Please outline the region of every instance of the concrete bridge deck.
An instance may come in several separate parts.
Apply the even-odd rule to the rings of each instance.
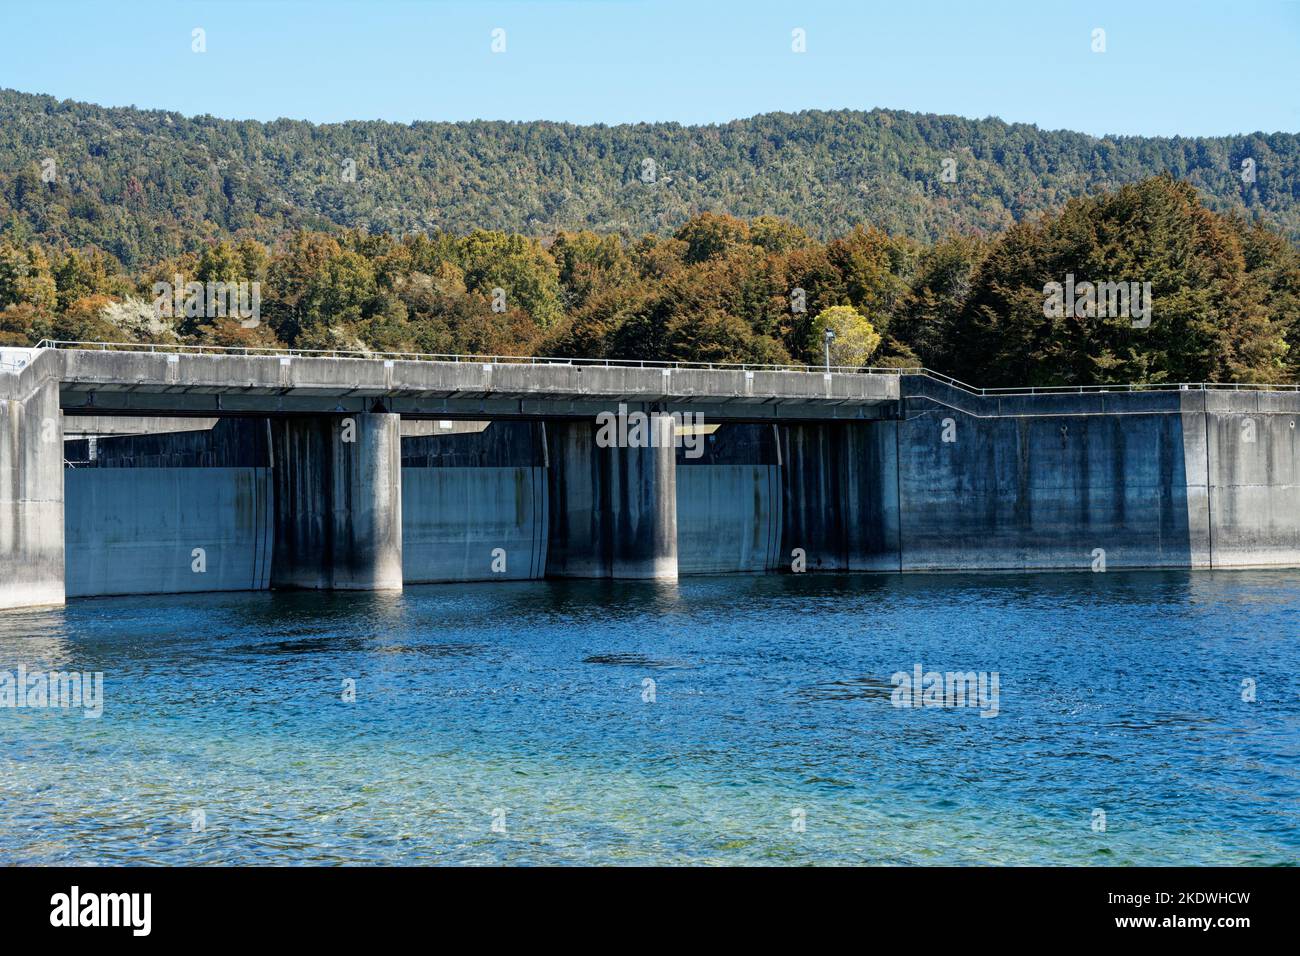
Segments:
[[[900,396],[897,372],[780,367],[565,361],[493,356],[428,356],[229,349],[49,343],[61,385],[61,406],[66,413],[107,413],[284,414],[384,411],[409,415],[524,417],[587,417],[618,403],[670,405],[719,419],[774,420],[791,416],[816,419],[877,417]]]

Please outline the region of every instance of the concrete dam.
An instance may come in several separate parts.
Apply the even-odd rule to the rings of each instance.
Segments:
[[[921,371],[786,368],[474,357],[366,356],[212,348],[45,343],[36,349],[0,349],[0,608],[57,604],[78,596],[260,589],[399,589],[405,584],[574,577],[660,580],[688,574],[1158,568],[1300,567],[1300,392],[1292,387],[1175,386],[982,391]]]

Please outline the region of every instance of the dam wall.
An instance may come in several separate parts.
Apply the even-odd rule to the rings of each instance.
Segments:
[[[70,466],[64,471],[66,586],[68,597],[207,591],[258,590],[269,588],[274,510],[269,464],[268,422],[254,419],[221,419],[187,431],[149,432],[150,427],[180,428],[143,419],[119,423],[118,428],[135,434],[105,434],[113,426],[99,419],[92,428],[96,438],[67,440],[65,454]]]
[[[308,359],[0,349],[0,608],[60,603],[67,596],[277,588],[398,589],[405,584],[574,577],[667,580],[692,574],[1159,568],[1300,567],[1300,394],[1296,390],[1202,387],[979,391],[921,374],[725,370]],[[615,411],[648,423],[639,440],[624,426],[613,441],[600,420]]]
[[[778,427],[766,424],[724,423],[699,436],[698,454],[686,444],[676,450],[676,491],[678,574],[762,573],[781,566],[782,492]]]
[[[1245,390],[1102,391],[978,397],[920,376],[904,376],[902,414],[898,426],[901,570],[1179,568],[1300,566],[1300,445],[1296,437],[1300,393]]]
[[[263,590],[269,587],[273,510],[267,469],[214,467],[198,469],[144,467],[127,469],[71,469],[66,473],[67,589],[68,597],[206,591]]]
[[[1189,404],[1202,406],[1204,411],[1187,413],[1203,423],[1204,467],[1211,559],[1213,567],[1237,567],[1300,566],[1300,396],[1291,393],[1241,392],[1207,392],[1189,399]]]
[[[489,422],[406,422],[403,426],[403,539],[406,583],[535,579],[552,576],[613,577],[632,563],[635,576],[647,576],[637,549],[645,546],[633,537],[620,567],[615,565],[618,522],[639,521],[642,516],[616,512],[617,495],[630,493],[629,449],[600,449],[590,432],[591,423]],[[674,448],[677,574],[762,573],[779,564],[781,497],[776,430],[772,425],[724,424],[698,436],[698,456],[683,444]],[[550,523],[552,481],[561,482],[549,464],[548,429],[560,454],[568,448],[566,480],[555,487],[555,500],[564,506],[564,522],[552,538]],[[439,425],[420,435],[412,434],[416,425]],[[645,499],[631,494],[630,506],[639,508]]]
[[[1196,567],[1208,563],[1208,528],[1195,486],[1204,484],[1203,456],[1195,456],[1196,417],[1184,421],[1177,392],[1138,397],[1119,415],[1086,408],[1072,396],[1039,403],[1002,400],[994,414],[971,414],[925,401],[907,401],[907,413],[898,426],[901,563],[902,570],[1004,569],[1086,569],[1106,567]]]
[[[899,466],[896,423],[890,421],[791,424],[780,429],[783,498],[782,563],[787,571],[899,571],[900,511],[898,493]]]
[[[545,575],[548,533],[548,496],[545,457],[545,426],[539,422],[508,422],[448,423],[403,422],[402,455],[402,507],[403,575],[406,583],[539,579]],[[446,425],[442,432],[408,427],[421,424]]]

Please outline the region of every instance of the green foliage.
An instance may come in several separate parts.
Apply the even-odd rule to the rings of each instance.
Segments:
[[[1070,201],[1060,215],[1014,226],[991,247],[978,272],[968,300],[956,318],[950,337],[959,350],[949,357],[958,377],[988,386],[1207,381],[1238,382],[1277,381],[1285,377],[1286,331],[1294,328],[1294,316],[1277,311],[1295,304],[1269,300],[1268,276],[1247,270],[1241,224],[1206,210],[1190,186],[1163,176],[1095,198]],[[1130,317],[1079,315],[1077,308],[1055,316],[1044,315],[1047,283],[1064,283],[1069,275],[1076,282],[1149,283],[1153,299],[1149,325]]]
[[[1165,172],[1194,185],[1210,209],[1265,222],[1293,240],[1300,238],[1300,135],[1279,133],[1209,138],[1101,137],[1002,122],[882,110],[772,113],[720,125],[685,127],[670,122],[591,127],[549,122],[383,123],[246,122],[93,105],[0,90],[0,234],[15,241],[101,248],[132,269],[195,252],[214,240],[252,238],[271,245],[300,229],[346,228],[397,235],[436,232],[465,235],[477,229],[536,237],[587,230],[625,236],[673,233],[702,211],[753,221],[751,243],[780,254],[800,243],[800,230],[825,241],[869,222],[891,236],[930,241],[953,234],[992,234],[1081,196],[1092,195]],[[723,244],[739,237],[726,235],[727,218],[696,224]],[[693,238],[689,256],[710,255],[703,235]],[[956,160],[957,182],[942,182],[943,162]],[[41,181],[41,162],[56,160],[54,182]],[[1243,182],[1241,161],[1255,160],[1255,181]],[[640,176],[646,158],[659,172],[650,183]],[[355,161],[355,181],[345,178],[344,160]],[[772,231],[765,216],[793,223]]]
[[[561,315],[558,271],[555,262],[537,241],[522,236],[477,230],[465,238],[462,246],[461,259],[465,266],[465,279],[469,290],[494,300],[500,289],[500,298],[507,308],[519,307],[525,310],[544,328],[553,324]]]
[[[1190,381],[1294,381],[1300,378],[1300,252],[1283,235],[1259,222],[1213,212],[1191,185],[1163,175],[1089,198],[1071,199],[1059,212],[1012,225],[996,237],[953,235],[928,244],[861,223],[823,243],[792,223],[768,215],[751,221],[709,212],[690,217],[669,237],[608,235],[592,230],[562,231],[544,239],[482,228],[463,236],[441,231],[401,237],[359,229],[296,230],[270,247],[250,237],[220,237],[138,267],[132,275],[100,248],[49,246],[28,238],[0,239],[0,344],[24,344],[46,337],[469,354],[500,354],[764,364],[821,363],[824,330],[835,330],[832,363],[844,366],[929,367],[980,386]],[[154,310],[154,283],[174,284],[179,282],[261,282],[261,325],[248,330],[235,317],[171,316]],[[1121,316],[1047,310],[1047,289],[1069,276],[1079,283],[1149,283],[1153,299],[1149,325]]]
[[[25,248],[11,243],[0,242],[0,308],[20,303],[27,303],[41,311],[51,311],[57,303],[57,287],[48,261],[42,248],[36,245],[30,245]]]
[[[130,290],[130,285],[119,273],[120,268],[117,262],[98,249],[92,249],[84,254],[73,248],[56,261],[53,270],[53,275],[57,288],[57,304],[60,311],[67,312],[74,303],[83,298],[96,295],[121,295]]]
[[[1289,380],[1300,382],[1300,251],[1283,237],[1256,223],[1241,230],[1242,250],[1249,284],[1259,289],[1275,329],[1279,329],[1289,346],[1285,359]]]

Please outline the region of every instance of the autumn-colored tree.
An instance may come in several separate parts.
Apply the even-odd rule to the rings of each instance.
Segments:
[[[118,263],[110,256],[96,248],[84,253],[72,248],[53,266],[53,274],[57,288],[57,306],[60,311],[66,311],[74,303],[89,296],[101,295],[110,296],[127,294],[131,289],[131,284],[120,272]]]
[[[744,221],[731,216],[711,213],[703,213],[691,218],[677,230],[673,237],[687,244],[685,259],[686,263],[697,263],[726,255],[737,247],[749,241],[749,226]]]
[[[52,336],[62,340],[102,342],[130,342],[130,337],[106,318],[103,311],[115,301],[105,294],[92,294],[75,300],[53,319]]]
[[[582,307],[592,295],[605,289],[635,280],[635,268],[621,241],[615,236],[601,236],[589,231],[575,233],[561,233],[556,237],[549,250],[557,265],[564,311],[569,314]]]
[[[906,243],[894,240],[878,229],[858,226],[848,235],[828,242],[826,253],[828,260],[841,275],[847,302],[869,314],[886,318],[891,315],[905,296],[908,288],[904,275],[908,270],[913,249]]]
[[[57,304],[57,290],[55,280],[45,253],[39,245],[33,244],[23,247],[6,242],[0,242],[0,308],[20,304],[27,304],[38,312],[52,312]]]
[[[53,332],[52,325],[53,317],[51,313],[38,309],[29,303],[24,302],[10,305],[0,310],[0,346],[28,347],[45,338],[52,337]]]
[[[861,368],[867,366],[871,357],[881,343],[881,337],[866,317],[853,306],[834,306],[819,313],[812,323],[810,340],[807,347],[807,357],[810,364],[817,364],[826,360],[826,332],[830,332],[833,336],[829,344],[829,360],[832,367]]]

